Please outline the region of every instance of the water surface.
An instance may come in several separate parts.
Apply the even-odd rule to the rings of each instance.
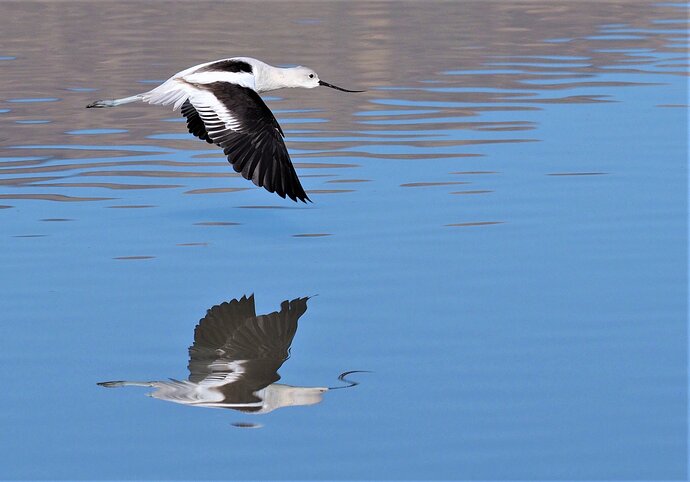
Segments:
[[[643,2],[461,2],[188,3],[178,2],[19,2],[0,5],[0,225],[2,276],[1,371],[6,390],[1,400],[0,479],[380,479],[679,480],[687,478],[687,251],[688,13],[686,4]],[[285,131],[287,145],[312,204],[295,204],[259,189],[235,174],[219,150],[190,136],[180,115],[162,107],[132,104],[115,109],[83,109],[93,99],[130,96],[191,65],[240,54],[278,65],[301,64],[314,68],[325,81],[368,92],[353,95],[326,89],[277,91],[265,98]],[[350,376],[360,385],[323,394],[318,403],[287,405],[263,414],[187,406],[146,397],[146,386],[109,390],[96,384],[104,381],[185,379],[195,327],[209,308],[254,294],[257,315],[277,312],[283,301],[310,298],[291,343],[290,358],[278,370],[281,382],[297,387],[334,387],[343,371],[367,370]]]

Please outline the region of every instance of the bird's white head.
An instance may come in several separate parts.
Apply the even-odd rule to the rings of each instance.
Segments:
[[[353,90],[349,90],[330,84],[319,79],[318,74],[313,70],[309,68],[301,66],[285,69],[284,68],[283,80],[285,83],[284,87],[298,87],[311,89],[320,86],[324,86],[346,92],[362,92],[364,91]]]
[[[311,69],[303,66],[299,66],[290,69],[286,79],[291,83],[290,87],[298,87],[311,89],[319,86],[319,78],[317,73]]]

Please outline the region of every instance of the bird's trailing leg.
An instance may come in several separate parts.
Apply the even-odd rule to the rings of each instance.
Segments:
[[[125,381],[108,381],[106,382],[98,382],[97,385],[102,386],[108,388],[112,388],[126,386],[140,386],[151,387],[155,386],[155,382],[147,382]]]
[[[143,100],[143,94],[136,94],[138,95],[117,99],[97,100],[87,105],[86,108],[96,108],[113,107],[125,104]]]

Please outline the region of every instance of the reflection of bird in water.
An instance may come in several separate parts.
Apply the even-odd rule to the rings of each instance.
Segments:
[[[362,92],[344,89],[320,80],[316,72],[306,67],[278,68],[249,57],[236,57],[201,64],[179,72],[151,91],[120,99],[100,100],[90,103],[87,108],[111,107],[140,101],[152,104],[172,105],[175,110],[181,107],[181,112],[187,119],[188,130],[200,139],[221,147],[236,172],[255,184],[281,196],[305,202],[309,199],[299,181],[283,140],[284,134],[273,114],[260,97],[259,93],[285,88],[299,87],[308,89],[323,86],[347,92]]]
[[[144,386],[156,388],[148,396],[181,404],[206,407],[226,408],[255,413],[266,413],[282,407],[317,404],[329,387],[301,387],[275,383],[280,379],[277,371],[288,357],[291,344],[296,332],[298,319],[306,312],[308,298],[299,298],[281,303],[281,310],[267,315],[256,316],[253,295],[217,305],[211,308],[195,328],[194,343],[189,349],[189,380],[151,381],[147,382],[119,381],[97,383],[103,387]],[[338,378],[348,383],[344,388],[358,384],[344,379],[350,372],[346,372]]]

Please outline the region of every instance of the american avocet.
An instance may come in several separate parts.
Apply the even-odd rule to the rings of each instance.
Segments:
[[[253,295],[211,307],[195,328],[193,345],[189,349],[188,380],[181,381],[173,379],[147,382],[122,381],[100,382],[103,387],[142,386],[156,388],[148,395],[154,398],[192,406],[219,408],[227,408],[250,413],[266,413],[282,407],[317,404],[322,400],[323,393],[332,389],[351,387],[358,384],[344,378],[354,371],[342,373],[338,379],[348,384],[340,387],[303,387],[274,383],[281,379],[278,370],[289,356],[291,344],[296,332],[298,319],[306,312],[308,298],[299,298],[281,303],[281,310],[266,315],[256,316]]]
[[[189,132],[201,139],[221,147],[236,172],[256,185],[281,196],[305,202],[309,199],[298,178],[283,140],[284,134],[273,114],[258,94],[282,88],[293,87],[312,88],[324,86],[346,92],[363,92],[344,89],[320,80],[316,72],[306,67],[280,68],[271,66],[256,59],[245,57],[236,57],[201,64],[179,72],[157,87],[147,92],[124,98],[109,100],[98,100],[85,107],[89,108],[112,107],[138,101],[154,104],[167,105],[173,104],[175,110],[181,107],[181,112],[186,118]]]

